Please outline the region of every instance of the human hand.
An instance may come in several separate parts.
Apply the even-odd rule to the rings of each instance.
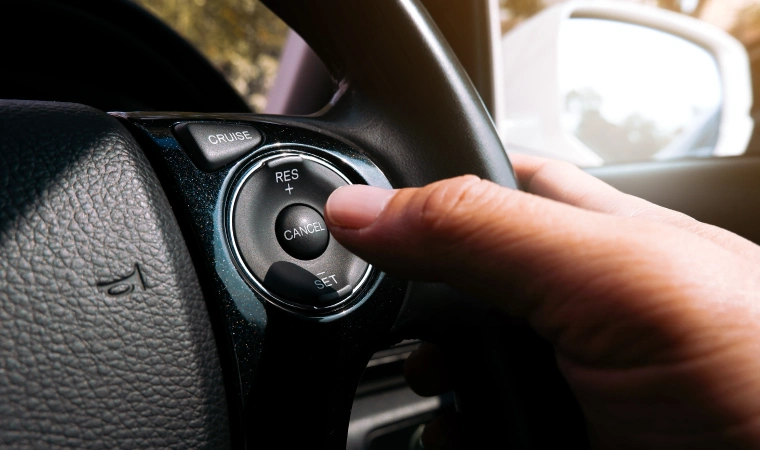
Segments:
[[[350,250],[385,271],[411,279],[445,282],[525,319],[555,347],[558,364],[585,413],[595,448],[701,448],[760,447],[760,247],[731,233],[620,192],[568,164],[514,154],[511,158],[524,192],[510,190],[471,176],[442,181],[422,188],[389,191],[363,186],[344,187],[333,193],[326,205],[326,219],[332,235]],[[424,367],[436,372],[436,352],[427,349],[416,356],[427,361],[417,378],[425,380]]]

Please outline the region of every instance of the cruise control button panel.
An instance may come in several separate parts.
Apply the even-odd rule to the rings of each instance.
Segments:
[[[324,218],[324,206],[329,196],[335,189],[349,184],[348,180],[329,164],[313,156],[291,154],[264,158],[249,167],[236,184],[233,192],[230,222],[232,243],[251,281],[275,299],[288,305],[306,308],[329,308],[342,302],[356,290],[366,277],[369,267],[367,263],[351,253],[330,237]]]

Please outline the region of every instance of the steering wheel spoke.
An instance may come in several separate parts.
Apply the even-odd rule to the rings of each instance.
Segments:
[[[250,257],[262,259],[265,252],[274,252],[264,268],[286,261],[291,265],[305,264],[303,271],[324,287],[343,277],[320,273],[320,257],[304,262],[288,254],[275,237],[275,212],[294,204],[307,204],[320,214],[324,205],[297,191],[307,189],[307,177],[318,177],[327,166],[345,176],[346,182],[390,186],[380,170],[347,143],[298,127],[241,115],[119,114],[121,118],[139,138],[181,220],[206,295],[228,368],[227,387],[240,427],[239,437],[248,444],[285,442],[315,448],[340,448],[344,446],[350,409],[356,386],[372,353],[393,343],[390,331],[403,300],[406,283],[370,268],[359,286],[352,286],[353,294],[322,305],[284,295],[268,280],[272,270],[254,272],[234,241],[243,240],[230,233],[238,209],[245,212],[239,220],[247,222],[269,217],[270,221],[257,226],[270,247]],[[179,123],[205,123],[215,138],[214,123],[222,129],[231,125],[253,127],[263,138],[254,151],[241,160],[219,170],[209,172],[198,167],[176,139],[174,130]],[[235,195],[235,187],[251,183],[258,189],[253,196]],[[243,203],[273,205],[273,212],[246,209],[239,205]],[[256,173],[266,177],[263,181],[256,180]]]

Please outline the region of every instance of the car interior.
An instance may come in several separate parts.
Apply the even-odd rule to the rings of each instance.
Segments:
[[[557,369],[551,347],[523,324],[446,285],[411,282],[385,274],[350,253],[322,231],[324,202],[333,190],[348,183],[405,188],[469,173],[518,189],[497,119],[500,99],[493,34],[495,1],[390,0],[381,2],[346,0],[265,0],[250,3],[280,17],[288,33],[265,107],[258,111],[193,43],[139,3],[129,0],[9,0],[0,5],[0,32],[5,48],[0,78],[0,357],[0,448],[289,448],[375,450],[419,448],[422,429],[433,417],[456,410],[463,416],[470,448],[527,448],[589,447],[582,413]],[[752,207],[760,197],[760,135],[756,126],[740,155],[638,161],[583,168],[612,186],[760,243],[760,209]],[[403,378],[403,362],[424,341],[435,342],[447,353],[455,391],[428,399],[412,392]],[[760,72],[760,47],[745,42],[753,83]],[[305,247],[294,242],[303,216],[311,223],[305,234],[320,236]],[[751,119],[759,117],[760,107],[752,106]]]

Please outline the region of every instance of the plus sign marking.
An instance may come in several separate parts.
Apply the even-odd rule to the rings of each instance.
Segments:
[[[290,169],[292,170],[287,170],[275,173],[275,179],[276,183],[287,182],[287,186],[284,190],[288,192],[289,195],[292,195],[292,190],[295,190],[291,186],[289,182],[297,180],[299,178],[298,169]]]

